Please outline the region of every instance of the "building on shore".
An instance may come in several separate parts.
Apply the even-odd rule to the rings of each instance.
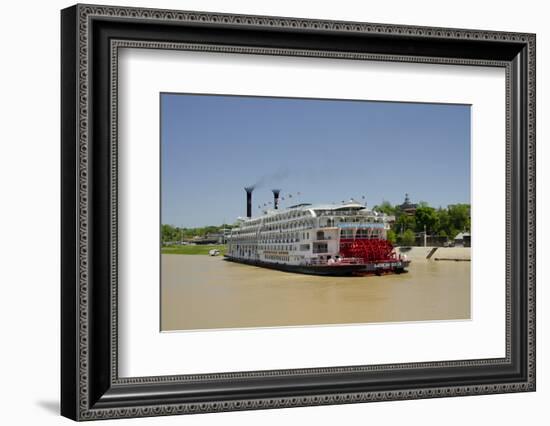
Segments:
[[[458,234],[457,234],[454,239],[454,246],[471,247],[471,237],[470,233],[466,232],[462,232]]]
[[[404,202],[400,205],[398,207],[403,213],[407,215],[411,215],[411,216],[415,214],[418,205],[411,202],[408,193],[406,193],[405,196]]]

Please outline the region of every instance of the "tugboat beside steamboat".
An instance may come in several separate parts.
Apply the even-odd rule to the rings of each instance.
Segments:
[[[353,200],[340,204],[315,205],[306,203],[298,204],[279,210],[279,190],[273,190],[274,198],[273,209],[265,211],[263,215],[252,218],[252,188],[245,188],[247,196],[247,218],[239,218],[239,225],[232,229],[227,241],[226,260],[286,271],[319,275],[350,275],[379,274],[391,272],[398,273],[404,272],[410,261],[401,256],[397,256],[391,243],[387,240],[386,235],[391,217],[381,213],[370,210],[364,205]]]

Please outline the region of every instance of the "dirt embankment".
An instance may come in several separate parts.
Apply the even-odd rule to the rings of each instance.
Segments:
[[[471,261],[471,247],[396,247],[397,254],[406,255],[408,259],[415,261],[436,261],[440,260],[442,261],[446,260],[457,261]]]

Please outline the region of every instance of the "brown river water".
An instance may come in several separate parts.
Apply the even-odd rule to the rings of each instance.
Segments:
[[[416,260],[411,263],[408,273],[397,275],[354,277],[323,277],[283,272],[225,261],[220,257],[197,255],[173,255],[163,254],[161,270],[161,331],[256,327],[270,327],[408,321],[470,319],[470,262]]]

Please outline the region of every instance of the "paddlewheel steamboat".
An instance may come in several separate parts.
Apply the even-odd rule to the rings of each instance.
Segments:
[[[279,190],[274,190],[273,208],[265,211],[259,217],[252,217],[252,188],[245,188],[247,196],[247,218],[238,218],[238,226],[233,228],[227,238],[228,245],[225,260],[280,270],[308,274],[336,276],[395,273],[404,273],[410,262],[403,256],[397,256],[392,244],[386,238],[393,217],[368,209],[366,205],[353,200],[339,204],[316,205],[305,203],[296,204],[283,209],[279,207]]]

